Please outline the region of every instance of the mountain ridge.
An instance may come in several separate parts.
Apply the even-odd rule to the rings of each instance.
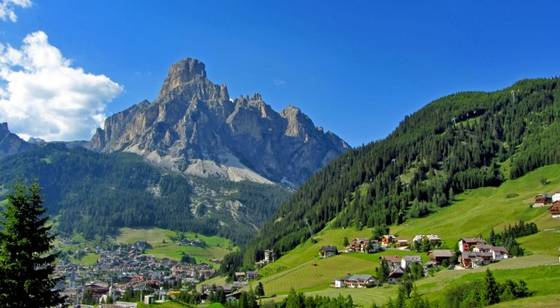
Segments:
[[[199,176],[214,176],[236,181],[246,180],[262,183],[290,183],[296,187],[318,169],[351,147],[332,132],[326,132],[315,126],[311,119],[292,105],[279,112],[274,111],[259,94],[230,99],[226,85],[216,85],[206,78],[205,64],[195,59],[187,58],[171,66],[157,98],[152,102],[144,101],[106,119],[104,130],[99,128],[90,141],[90,148],[100,152],[110,153],[119,151],[136,153],[157,164],[187,174]]]

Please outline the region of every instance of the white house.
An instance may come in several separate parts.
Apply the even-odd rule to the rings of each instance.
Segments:
[[[343,288],[345,287],[344,280],[340,279],[338,279],[334,281],[333,287],[336,288]]]
[[[560,201],[560,192],[558,192],[552,195],[552,201],[553,203],[557,201]]]
[[[492,253],[492,259],[495,261],[497,261],[509,258],[508,251],[505,247],[498,246],[494,246],[490,249],[490,253]]]

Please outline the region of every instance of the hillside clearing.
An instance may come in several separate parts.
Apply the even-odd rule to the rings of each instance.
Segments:
[[[198,239],[206,243],[207,247],[201,247],[182,245],[177,244],[172,238],[177,235],[177,232],[159,228],[139,229],[125,228],[121,228],[120,233],[116,240],[118,243],[131,244],[140,241],[147,241],[153,248],[146,250],[146,254],[161,258],[168,258],[179,261],[184,253],[195,258],[198,263],[207,263],[212,264],[209,259],[221,259],[235,248],[232,242],[224,238],[216,236],[206,236],[190,232],[184,233],[187,239]]]

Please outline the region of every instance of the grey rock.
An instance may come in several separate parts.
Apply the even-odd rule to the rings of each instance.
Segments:
[[[208,80],[204,64],[198,60],[189,58],[172,65],[161,89],[159,97],[153,102],[144,101],[106,119],[104,130],[99,128],[88,145],[91,149],[108,153],[121,151],[134,152],[159,165],[193,175],[202,176],[216,176],[236,181],[247,180],[264,183],[281,182],[299,185],[317,170],[349,148],[348,144],[334,134],[316,127],[311,120],[296,107],[290,106],[279,113],[266,104],[260,94],[230,100],[226,85],[217,85]]]

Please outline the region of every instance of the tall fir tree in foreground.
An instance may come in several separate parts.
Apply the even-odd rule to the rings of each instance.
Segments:
[[[51,226],[47,225],[48,218],[42,205],[39,184],[34,184],[30,187],[20,184],[16,184],[14,190],[8,197],[8,201],[0,217],[0,302],[3,307],[51,307],[63,302],[63,298],[54,288],[59,279],[53,277],[56,254],[51,253],[54,236],[50,232]]]

